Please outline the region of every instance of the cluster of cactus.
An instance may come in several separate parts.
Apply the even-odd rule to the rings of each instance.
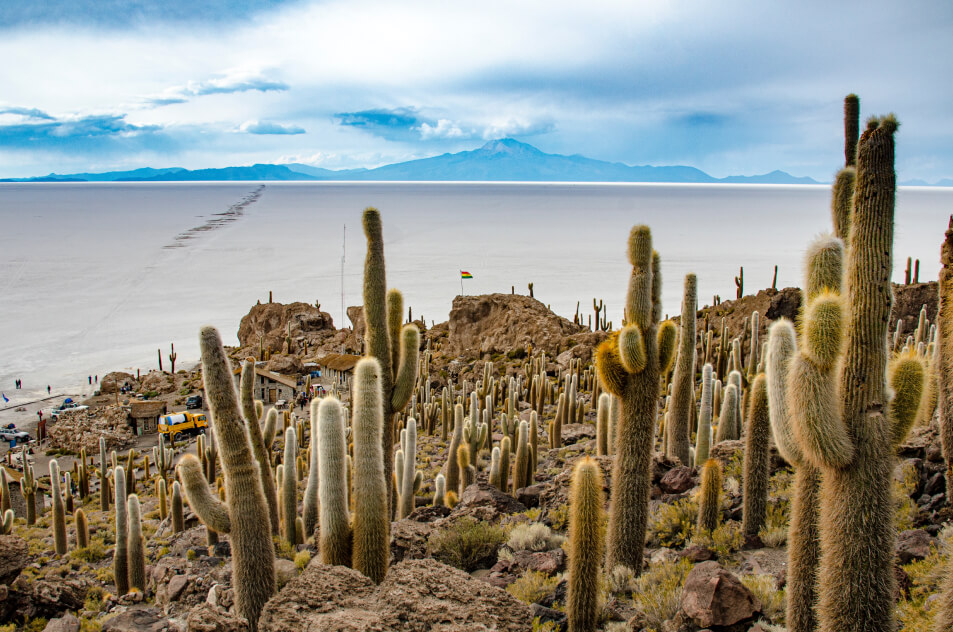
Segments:
[[[413,392],[417,376],[420,340],[419,330],[412,324],[402,325],[403,297],[397,289],[387,290],[381,217],[377,209],[369,207],[363,211],[362,223],[367,242],[363,291],[367,356],[377,359],[381,394],[382,422],[381,448],[383,452],[385,484],[390,490],[387,494],[387,516],[392,515],[392,501],[393,451],[395,427],[395,415],[406,407]]]
[[[191,455],[185,455],[177,466],[190,506],[203,522],[217,532],[230,534],[233,581],[236,611],[248,621],[251,630],[255,632],[260,613],[265,603],[275,592],[275,558],[269,509],[261,481],[271,473],[270,461],[267,468],[255,467],[250,438],[257,426],[257,416],[248,418],[248,423],[243,422],[227,358],[218,332],[213,327],[203,327],[199,338],[205,387],[220,455],[228,504],[226,505],[211,491],[199,460]]]
[[[414,510],[415,504],[414,498],[421,485],[423,478],[423,472],[416,469],[417,461],[417,437],[416,420],[411,417],[400,434],[400,448],[395,456],[395,471],[398,506],[397,519],[405,518]]]
[[[836,237],[820,237],[809,249],[800,345],[785,364],[771,359],[771,395],[777,394],[773,383],[783,381],[785,404],[770,403],[775,434],[788,444],[783,451],[792,452],[820,472],[816,521],[820,553],[817,573],[800,573],[797,581],[816,582],[813,592],[804,586],[792,586],[790,599],[818,595],[815,603],[788,603],[799,623],[813,615],[821,632],[860,630],[895,630],[893,557],[896,532],[890,479],[896,458],[895,451],[918,413],[923,391],[924,359],[911,352],[888,358],[887,325],[890,312],[894,200],[895,196],[894,149],[895,119],[871,119],[858,143],[848,132],[845,147],[849,169],[856,168],[848,195],[835,189],[833,214]],[[775,325],[770,333],[780,341],[768,343],[772,352],[791,343],[790,325]],[[850,96],[845,104],[845,130],[855,129],[849,118],[856,117],[856,97]],[[786,413],[786,419],[774,416],[779,409]],[[856,144],[856,166],[851,165]],[[797,499],[803,512],[805,499]]]
[[[667,372],[674,358],[674,338],[658,336],[661,317],[661,284],[660,257],[653,251],[650,229],[646,226],[636,226],[631,231],[628,244],[629,260],[633,267],[626,302],[627,325],[599,345],[597,352],[597,368],[603,389],[620,399],[619,424],[615,431],[616,439],[612,481],[612,505],[609,517],[608,540],[608,567],[623,565],[637,572],[641,571],[651,484],[651,457],[653,449],[661,373]]]

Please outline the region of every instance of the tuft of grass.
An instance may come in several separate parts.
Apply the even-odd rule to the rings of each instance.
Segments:
[[[759,532],[759,536],[765,545],[772,548],[780,548],[785,545],[788,536],[789,518],[786,506],[782,503],[770,503],[767,508],[765,523]]]
[[[714,552],[719,559],[725,560],[733,553],[740,550],[744,543],[744,536],[739,522],[730,521],[720,525],[710,533],[696,533],[690,543],[703,546]]]
[[[760,601],[762,605],[762,614],[769,619],[771,623],[781,624],[785,623],[785,591],[778,589],[776,579],[769,575],[745,575],[741,577],[741,581]]]
[[[553,550],[560,547],[565,539],[563,536],[553,534],[550,528],[544,524],[537,522],[518,524],[511,530],[507,545],[512,551],[528,551],[537,552]]]
[[[506,591],[521,601],[527,604],[537,603],[546,597],[552,595],[555,591],[560,579],[559,577],[551,577],[544,573],[531,570],[527,570],[513,583],[506,587]]]
[[[311,560],[311,554],[309,550],[304,550],[297,553],[294,558],[294,563],[297,569],[300,571],[307,567]]]
[[[680,547],[690,540],[694,532],[698,514],[698,503],[695,497],[684,497],[671,504],[662,504],[652,517],[648,530],[648,539],[650,544],[670,548]]]
[[[663,623],[672,619],[678,612],[682,590],[685,580],[692,567],[692,563],[684,558],[677,561],[667,560],[650,567],[648,571],[636,579],[632,596],[633,606],[645,617],[646,629],[661,630]]]
[[[69,552],[69,556],[75,560],[82,560],[89,563],[96,563],[106,558],[106,547],[102,538],[96,537],[92,537],[87,547],[73,550]]]
[[[506,539],[505,531],[498,526],[466,516],[447,527],[440,529],[431,537],[428,546],[431,555],[442,562],[468,572],[472,572],[491,559],[495,561],[498,549]]]
[[[569,505],[567,503],[557,507],[549,512],[548,517],[553,529],[557,531],[563,531],[568,527],[569,511]]]

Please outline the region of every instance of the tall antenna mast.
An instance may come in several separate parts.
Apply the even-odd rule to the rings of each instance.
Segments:
[[[341,275],[341,327],[345,327],[345,305],[344,282],[344,275],[346,252],[346,223],[344,227],[342,239]]]

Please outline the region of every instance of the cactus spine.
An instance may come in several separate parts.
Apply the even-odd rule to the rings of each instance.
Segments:
[[[125,490],[126,479],[124,470],[122,466],[117,466],[114,470],[114,488],[116,493],[115,512],[116,540],[113,564],[114,579],[118,595],[123,595],[129,592],[128,573],[128,537],[127,507]]]
[[[712,384],[713,368],[711,364],[705,364],[702,370],[702,384],[701,399],[696,436],[696,443],[694,457],[694,464],[703,463],[708,460],[711,446],[711,424],[713,412],[712,399]]]
[[[389,529],[388,484],[385,476],[382,437],[385,418],[382,387],[384,372],[377,358],[366,358],[356,363],[354,379],[354,410],[353,414],[354,458],[353,497],[354,501],[353,538],[353,567],[376,583],[380,583],[386,575],[389,556]]]
[[[86,548],[89,544],[89,530],[87,518],[83,509],[79,507],[74,515],[77,544],[77,548]]]
[[[604,551],[604,541],[602,529],[604,513],[603,475],[598,463],[588,457],[578,462],[574,469],[570,490],[569,557],[569,579],[567,597],[568,628],[570,632],[595,632],[598,616],[599,574]]]
[[[393,456],[395,415],[404,409],[411,397],[417,377],[420,335],[416,325],[408,324],[401,327],[403,312],[401,293],[394,289],[387,291],[381,218],[378,209],[369,206],[363,211],[362,223],[367,242],[363,290],[367,357],[376,358],[379,364],[380,395],[383,416],[381,442],[386,487],[390,489],[393,471]],[[388,517],[392,515],[391,506],[392,490],[387,493]],[[386,560],[383,569],[374,571],[380,581],[386,571]]]
[[[284,535],[287,542],[293,546],[296,540],[295,521],[297,517],[297,470],[296,466],[297,454],[297,441],[296,432],[293,426],[289,426],[285,432],[284,455],[284,475],[281,484],[281,504]]]
[[[253,389],[255,378],[255,365],[253,359],[247,359],[243,364],[240,381],[240,395],[241,409],[244,416],[247,429],[246,433],[255,458],[259,466],[262,489],[266,500],[272,532],[277,534],[279,529],[277,493],[272,471],[271,456],[266,446],[259,421],[261,414],[259,410],[259,403],[253,399]],[[222,439],[221,434],[216,425],[216,434]]]
[[[691,412],[694,387],[694,364],[696,329],[697,293],[697,282],[695,274],[689,274],[685,277],[677,357],[674,370],[672,400],[669,418],[670,422],[665,426],[668,433],[667,453],[670,458],[677,458],[684,465],[689,466],[689,448]]]
[[[51,484],[52,506],[52,528],[54,539],[54,550],[57,555],[66,555],[67,549],[65,507],[62,493],[60,485],[60,469],[57,461],[54,459],[49,462]]]
[[[598,346],[596,363],[603,388],[620,399],[621,408],[615,448],[618,457],[614,459],[608,534],[608,568],[623,564],[638,573],[642,567],[651,480],[651,462],[658,403],[660,373],[671,363],[672,349],[665,347],[664,353],[660,353],[657,336],[661,312],[661,277],[659,256],[653,252],[650,229],[646,226],[636,226],[631,231],[628,244],[629,260],[633,267],[626,302],[627,326]]]
[[[128,542],[127,546],[128,562],[128,578],[129,588],[145,591],[145,542],[142,534],[140,506],[137,494],[130,494],[127,500],[128,530]]]
[[[351,529],[349,525],[346,453],[346,445],[343,408],[338,400],[332,397],[322,399],[317,409],[318,429],[316,444],[312,448],[318,450],[320,509],[319,513],[320,535],[319,552],[322,563],[349,566],[351,562]]]
[[[743,486],[743,530],[745,537],[755,538],[765,523],[770,475],[770,457],[769,453],[770,431],[770,421],[766,377],[759,373],[752,384],[749,400],[749,410],[745,440]]]
[[[715,459],[710,459],[702,466],[701,483],[699,494],[699,503],[698,526],[699,531],[711,533],[719,526],[721,512],[720,503],[722,484],[722,472],[720,462]]]
[[[198,459],[187,454],[178,465],[191,508],[205,524],[220,533],[229,533],[232,552],[232,569],[236,611],[248,621],[251,632],[256,632],[260,613],[265,603],[275,592],[274,549],[268,506],[262,484],[267,468],[256,467],[249,438],[257,424],[257,417],[250,417],[248,425],[243,422],[227,358],[218,332],[212,327],[204,327],[200,334],[203,375],[213,424],[218,444],[228,503],[227,507],[211,492]]]
[[[321,400],[315,398],[310,405],[310,447],[308,451],[309,463],[308,479],[302,504],[302,519],[305,535],[313,534],[318,521],[319,503],[319,424],[318,411]]]
[[[894,118],[871,119],[858,144],[856,182],[844,277],[845,301],[836,292],[822,291],[806,306],[801,349],[792,361],[788,384],[789,407],[796,435],[805,457],[821,469],[820,528],[821,557],[818,578],[818,619],[820,632],[891,632],[895,630],[893,561],[895,540],[894,505],[890,484],[894,464],[898,422],[887,396],[887,326],[891,304],[893,221],[896,178],[894,168]]]

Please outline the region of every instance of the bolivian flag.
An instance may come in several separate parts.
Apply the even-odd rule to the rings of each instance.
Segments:
[[[471,279],[473,278],[472,274],[466,271],[461,271],[461,279]]]

